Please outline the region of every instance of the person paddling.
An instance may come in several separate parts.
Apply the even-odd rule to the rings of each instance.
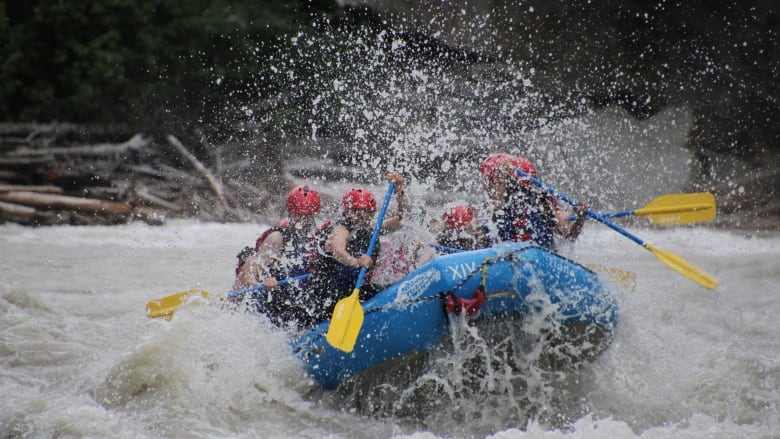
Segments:
[[[474,210],[470,205],[463,204],[446,207],[441,216],[441,230],[435,235],[435,244],[450,248],[461,250],[472,250],[487,247],[487,239],[482,228],[475,222],[476,218]]]
[[[258,237],[254,249],[244,250],[251,255],[242,262],[240,253],[236,279],[232,289],[239,290],[261,284],[266,287],[265,294],[253,296],[257,311],[266,314],[277,324],[284,325],[293,321],[306,320],[305,306],[300,301],[300,290],[297,286],[290,284],[280,287],[279,280],[300,276],[308,272],[308,258],[312,249],[315,221],[315,215],[321,210],[321,202],[319,192],[304,185],[294,188],[288,195],[286,201],[288,216],[276,226],[266,230]]]
[[[487,156],[480,165],[479,170],[484,179],[485,187],[489,195],[492,206],[492,212],[486,227],[492,242],[515,241],[531,241],[540,246],[550,249],[555,249],[555,233],[571,241],[577,240],[585,221],[588,206],[582,203],[574,207],[574,213],[579,217],[571,223],[568,219],[569,215],[558,208],[557,201],[531,183],[528,179],[514,172],[517,168],[536,179],[537,173],[535,165],[525,158],[512,156],[504,153],[497,153]]]
[[[311,277],[306,288],[311,296],[310,305],[314,325],[329,318],[337,301],[342,298],[348,296],[355,286],[361,267],[372,267],[379,253],[380,244],[375,247],[372,255],[365,254],[371,238],[377,203],[371,192],[364,188],[352,188],[346,192],[342,199],[342,218],[324,230],[317,243],[311,264]],[[398,229],[401,225],[403,216],[409,210],[409,201],[404,192],[404,178],[399,174],[390,172],[389,177],[395,184],[395,195],[399,214],[385,219],[382,225],[382,231],[390,231]],[[365,300],[376,294],[377,288],[371,284],[370,279],[366,279],[360,291],[360,299]]]

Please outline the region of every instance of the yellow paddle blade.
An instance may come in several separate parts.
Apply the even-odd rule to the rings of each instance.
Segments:
[[[607,277],[612,281],[618,283],[624,288],[634,291],[636,287],[636,273],[618,268],[594,263],[589,263],[584,265],[589,269]]]
[[[639,209],[633,211],[634,215],[641,216],[648,216],[652,223],[664,226],[701,222],[708,222],[714,220],[716,213],[716,203],[713,194],[705,192],[701,193],[669,194],[660,196],[653,199],[645,206]]]
[[[155,300],[148,302],[146,308],[148,318],[165,318],[166,320],[170,320],[174,312],[191,296],[199,294],[205,298],[209,297],[209,293],[206,291],[195,289],[189,289]]]
[[[354,289],[351,295],[340,300],[335,306],[326,337],[329,344],[338,349],[348,353],[353,350],[364,319],[364,313],[359,298],[359,289]]]
[[[707,273],[703,270],[686,261],[681,257],[668,251],[661,250],[645,242],[644,247],[651,251],[658,259],[669,267],[673,269],[706,288],[711,289],[715,288],[718,284],[718,280],[713,276]]]

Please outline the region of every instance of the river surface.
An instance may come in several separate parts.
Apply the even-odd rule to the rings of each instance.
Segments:
[[[224,294],[231,287],[235,253],[259,233],[261,225],[230,225],[178,221],[155,227],[141,224],[107,227],[44,227],[0,226],[0,437],[235,438],[276,437],[391,438],[483,437],[504,438],[779,438],[780,432],[780,235],[690,227],[663,230],[635,225],[629,229],[663,250],[671,251],[720,278],[715,291],[706,290],[663,265],[652,253],[597,223],[588,224],[576,246],[565,250],[575,260],[614,267],[636,275],[636,285],[614,289],[620,304],[620,324],[613,344],[594,362],[565,376],[530,375],[524,378],[529,390],[522,395],[500,394],[458,399],[457,395],[426,394],[428,415],[418,416],[398,399],[392,409],[370,411],[355,393],[322,390],[307,377],[287,346],[285,336],[257,316],[231,313],[199,302],[186,305],[171,322],[145,318],[146,302],[191,287]]]

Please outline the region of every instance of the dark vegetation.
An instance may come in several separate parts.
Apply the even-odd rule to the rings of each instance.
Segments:
[[[180,1],[89,0],[74,2],[0,1],[0,188],[0,220],[34,224],[70,223],[74,224],[119,223],[139,218],[154,223],[171,216],[199,217],[208,220],[245,220],[276,207],[273,194],[284,189],[280,178],[281,153],[273,140],[291,134],[286,130],[298,121],[282,103],[268,99],[285,86],[262,74],[282,53],[279,43],[292,35],[313,33],[318,23],[356,20],[327,1]]]
[[[256,73],[274,49],[272,42],[279,37],[307,28],[310,10],[299,4],[267,1],[176,1],[88,0],[76,2],[38,2],[6,1],[0,13],[0,49],[4,55],[0,69],[0,119],[7,121],[66,121],[75,123],[132,124],[163,129],[197,122],[201,125],[219,124],[227,105],[240,106],[257,97],[252,94],[269,86],[258,82]]]

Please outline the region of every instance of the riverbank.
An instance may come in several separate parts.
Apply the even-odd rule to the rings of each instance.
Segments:
[[[233,143],[213,144],[202,138],[180,138],[172,134],[152,134],[135,132],[126,127],[89,126],[66,124],[0,124],[0,223],[16,223],[31,226],[67,224],[76,225],[113,225],[139,221],[151,224],[161,224],[172,219],[191,219],[208,222],[235,223],[273,222],[284,210],[282,195],[301,181],[317,181],[321,184],[374,181],[373,167],[345,165],[342,157],[349,156],[349,144],[328,139],[316,141],[289,141],[282,147],[260,139],[236,139]],[[748,161],[725,155],[710,155],[703,160],[708,166],[690,178],[695,182],[676,190],[691,192],[706,191],[715,194],[719,214],[710,227],[743,230],[747,232],[780,231],[780,199],[776,196],[780,182],[780,159],[769,156]],[[417,195],[421,204],[441,205],[442,189],[420,186]]]
[[[124,126],[96,126],[65,124],[4,124],[0,125],[0,222],[14,222],[31,226],[62,224],[85,225],[106,225],[140,221],[158,225],[170,218],[188,218],[219,222],[241,222],[253,220],[277,206],[277,193],[283,192],[285,184],[279,181],[280,159],[278,154],[268,154],[259,159],[250,159],[247,149],[256,155],[264,147],[249,139],[243,139],[237,144],[213,145],[197,133],[187,138],[167,133],[141,133]]]

